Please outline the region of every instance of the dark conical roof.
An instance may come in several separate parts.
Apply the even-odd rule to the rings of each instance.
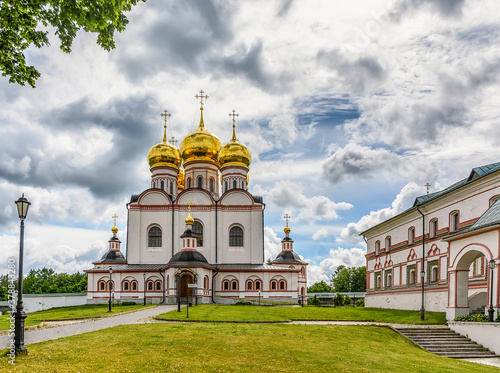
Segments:
[[[294,251],[288,250],[282,250],[278,255],[272,262],[273,264],[276,263],[276,264],[281,263],[304,263],[300,258]]]
[[[102,263],[125,264],[127,263],[126,259],[123,254],[119,251],[107,251],[102,257],[99,261],[94,262],[94,264]]]
[[[200,266],[214,268],[213,266],[209,264],[203,254],[195,250],[184,250],[175,254],[170,260],[167,265],[167,266]]]

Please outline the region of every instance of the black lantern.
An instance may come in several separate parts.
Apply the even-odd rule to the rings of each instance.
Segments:
[[[144,289],[143,304],[145,307],[146,303],[146,275],[144,272],[143,276],[144,282]]]
[[[113,270],[110,266],[109,271],[109,278],[110,276],[109,283],[109,307],[108,312],[111,312],[112,310],[112,284],[112,276]]]
[[[494,321],[494,317],[493,298],[493,273],[495,265],[495,262],[492,258],[488,263],[491,270],[490,279],[490,307],[488,310],[489,322],[493,322]]]

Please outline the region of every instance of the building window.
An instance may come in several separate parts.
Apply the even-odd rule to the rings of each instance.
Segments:
[[[225,181],[224,186],[224,191],[225,193],[228,189],[228,181]]]
[[[438,228],[438,223],[437,219],[432,219],[430,223],[430,238],[435,238],[437,234]]]
[[[248,280],[247,283],[247,290],[252,290],[253,288],[253,284],[251,280]]]
[[[202,188],[202,186],[203,180],[201,176],[200,175],[197,179],[197,186],[198,188]]]
[[[376,241],[375,244],[375,255],[377,255],[377,257],[380,253],[380,241]]]
[[[407,271],[407,284],[410,286],[414,286],[416,283],[416,269],[415,265],[411,265],[413,266],[408,266]]]
[[[155,283],[156,287],[156,291],[161,291],[161,283],[162,282],[158,281]]]
[[[173,194],[173,183],[174,182],[170,181],[170,194]]]
[[[452,212],[450,215],[450,232],[454,232],[458,231],[459,219],[459,215],[457,210],[456,212]]]
[[[123,291],[129,291],[129,287],[130,285],[128,281],[124,281],[123,284]]]
[[[415,236],[415,229],[416,228],[412,227],[408,230],[408,243],[409,245],[413,245],[414,244]]]
[[[137,281],[132,281],[131,286],[132,284],[132,291],[137,291],[138,286]]]
[[[214,187],[215,183],[213,178],[210,178],[209,184],[210,186],[210,192],[213,193],[214,191]]]
[[[245,189],[245,183],[243,180],[242,185],[242,189]]]
[[[153,283],[152,281],[148,281],[147,286],[147,290],[149,291],[153,291]]]
[[[255,283],[255,288],[257,291],[261,290],[261,286],[262,288],[260,280],[256,280]]]
[[[375,274],[375,284],[376,290],[380,290],[382,285],[381,280],[382,279],[381,274],[380,272],[379,272]]]
[[[188,178],[187,181],[187,188],[191,188],[191,178]]]
[[[280,290],[286,290],[286,282],[283,280],[282,279],[279,283],[279,286]]]
[[[274,279],[272,282],[271,280],[271,290],[277,290],[277,283]]]
[[[205,276],[204,279],[204,289],[207,289],[208,291],[209,287],[209,281],[208,276]]]
[[[229,236],[230,240],[229,242],[229,246],[243,246],[243,232],[242,228],[238,226],[235,226],[230,229]]]
[[[229,282],[228,280],[224,280],[223,283],[223,289],[224,291],[228,291],[229,289]]]
[[[100,281],[99,284],[99,290],[101,291],[105,291],[106,286],[104,281]]]
[[[385,273],[385,288],[391,288],[392,286],[392,270],[386,270]]]
[[[231,283],[231,286],[232,290],[237,290],[238,288],[238,282],[235,280],[234,279]]]
[[[203,245],[203,228],[202,224],[198,221],[195,221],[193,225],[193,231],[196,236],[197,236],[197,245],[198,247],[202,247]]]
[[[161,230],[159,227],[153,226],[155,227],[150,228],[148,234],[149,239],[148,242],[148,247],[161,247],[162,245],[162,239]]]
[[[237,181],[235,180],[233,180],[233,189],[236,189],[237,187]]]
[[[390,251],[391,242],[391,238],[392,237],[388,236],[385,239],[385,251],[388,252]]]
[[[162,180],[160,184],[161,185],[161,189],[164,190],[164,181]]]

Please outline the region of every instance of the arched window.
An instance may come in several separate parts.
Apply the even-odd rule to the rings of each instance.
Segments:
[[[100,281],[99,284],[99,290],[101,291],[105,291],[106,289],[106,285],[104,281]]]
[[[211,191],[213,194],[214,190],[214,185],[215,183],[213,178],[210,178],[209,185],[210,189],[210,193]]]
[[[459,220],[459,216],[458,211],[455,211],[450,214],[450,232],[454,232],[458,231]]]
[[[160,185],[162,187],[160,187],[163,191],[164,189],[164,182],[162,179]]]
[[[391,237],[389,236],[388,235],[385,239],[385,251],[388,252],[389,252],[391,244]]]
[[[286,282],[283,280],[282,279],[279,283],[279,286],[280,290],[286,290]]]
[[[228,291],[229,289],[229,282],[228,280],[224,280],[223,283],[223,290]]]
[[[169,275],[167,275],[166,282],[166,289],[169,289]]]
[[[231,286],[232,290],[237,290],[238,288],[238,282],[235,280],[234,279],[231,283]]]
[[[200,176],[198,176],[197,181],[197,186],[198,188],[202,188],[203,178]]]
[[[224,184],[224,191],[225,193],[228,189],[228,181],[226,180]]]
[[[438,223],[437,219],[432,219],[430,223],[430,237],[432,238],[436,237],[438,229]]]
[[[137,291],[138,284],[137,281],[132,281],[131,286],[132,284],[132,291]]]
[[[148,236],[149,238],[148,243],[148,247],[161,247],[162,245],[162,238],[161,229],[158,227],[154,226],[149,229]]]
[[[195,221],[193,225],[193,231],[196,236],[197,236],[197,245],[198,247],[202,247],[203,245],[203,228],[202,224],[198,221]]]
[[[438,282],[438,275],[439,269],[438,265],[436,265],[432,267],[431,272],[431,282],[434,283]]]
[[[277,282],[274,280],[272,280],[271,283],[271,290],[277,290]]]
[[[173,194],[173,183],[174,182],[170,181],[170,194]]]
[[[153,283],[152,281],[148,281],[147,284],[147,290],[149,291],[153,291]]]
[[[390,288],[391,286],[392,288],[392,275],[390,274],[387,275],[386,287]]]
[[[411,270],[410,272],[409,279],[409,285],[415,285],[416,281],[416,272],[415,270]]]
[[[242,185],[242,189],[245,189],[245,183],[243,180]]]
[[[233,180],[233,189],[236,189],[237,187],[237,181],[235,180]]]
[[[253,288],[253,284],[251,280],[248,280],[247,283],[247,290],[252,290]]]
[[[243,246],[243,232],[242,228],[238,226],[235,226],[230,229],[229,239],[230,238],[229,242],[229,246]]]
[[[414,244],[415,234],[415,229],[414,227],[410,227],[408,231],[408,243],[409,245],[413,245]]]
[[[161,281],[158,281],[154,284],[156,285],[156,289],[157,291],[161,291]]]
[[[188,178],[187,181],[187,188],[191,188],[191,178]]]
[[[123,284],[123,291],[129,291],[129,285],[130,285],[128,281],[124,281]]]
[[[380,253],[380,241],[376,241],[375,244],[375,255],[379,255]]]
[[[261,287],[261,282],[260,280],[256,280],[255,283],[255,290],[261,290],[262,286]]]

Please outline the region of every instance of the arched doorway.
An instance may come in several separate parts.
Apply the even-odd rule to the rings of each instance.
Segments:
[[[193,295],[193,288],[188,287],[189,284],[193,284],[194,283],[192,274],[187,272],[183,272],[181,275],[180,288],[180,294],[181,298],[190,297],[194,296]]]

